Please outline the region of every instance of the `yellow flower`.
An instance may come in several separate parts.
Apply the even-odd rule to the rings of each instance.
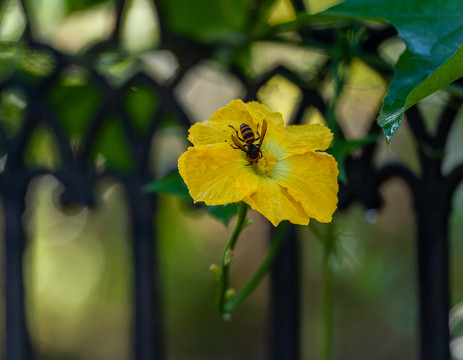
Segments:
[[[271,111],[263,105],[257,102],[244,103],[240,100],[233,100],[230,104],[214,113],[209,120],[194,124],[189,130],[188,140],[194,144],[177,160],[180,174],[184,180],[194,201],[202,201],[209,205],[221,205],[243,201],[269,219],[275,227],[281,220],[288,220],[295,224],[307,225],[311,217],[321,222],[330,222],[337,205],[338,175],[337,164],[333,157],[326,153],[316,151],[327,149],[332,140],[332,134],[328,128],[319,124],[285,126],[281,113]],[[232,135],[237,135],[230,125],[239,130],[241,123],[249,124],[257,139],[258,124],[261,131],[265,119],[267,123],[267,130],[261,146],[262,156],[256,163],[251,165],[245,151],[233,148]]]

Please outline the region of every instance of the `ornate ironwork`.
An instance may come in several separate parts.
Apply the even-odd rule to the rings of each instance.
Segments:
[[[167,114],[175,114],[178,123],[186,128],[191,124],[174,93],[185,74],[201,60],[214,58],[215,45],[204,45],[171,33],[163,21],[162,8],[158,7],[161,33],[160,48],[169,50],[177,57],[180,67],[173,77],[164,83],[159,83],[142,71],[135,74],[120,87],[116,87],[95,70],[93,60],[102,50],[117,49],[125,0],[118,0],[117,5],[117,20],[110,38],[94,46],[79,56],[70,56],[35,40],[31,28],[33,17],[25,3],[21,2],[28,21],[21,41],[29,50],[48,53],[54,66],[49,73],[31,81],[14,71],[0,82],[0,95],[12,88],[20,90],[25,96],[27,108],[21,129],[11,138],[5,136],[4,128],[0,128],[1,155],[6,157],[4,169],[0,176],[0,187],[5,219],[5,254],[6,360],[25,360],[33,358],[25,317],[23,274],[23,255],[27,237],[22,220],[25,210],[25,197],[28,186],[33,177],[50,172],[61,182],[65,189],[61,197],[63,204],[93,205],[93,185],[100,179],[107,176],[115,177],[125,188],[130,209],[135,273],[134,330],[134,358],[138,360],[147,359],[161,359],[163,355],[162,321],[160,311],[155,234],[152,227],[152,217],[156,210],[156,197],[141,190],[153,178],[149,170],[149,155],[154,135],[160,126],[161,119]],[[381,208],[382,198],[378,188],[389,178],[398,177],[406,181],[414,200],[418,230],[417,241],[421,347],[421,360],[450,360],[449,345],[448,223],[453,193],[463,177],[463,163],[448,174],[442,172],[442,157],[449,132],[461,103],[452,97],[442,113],[440,123],[435,134],[428,134],[416,106],[407,112],[407,117],[419,154],[421,172],[418,176],[401,164],[391,164],[378,168],[372,161],[378,143],[372,143],[361,149],[360,153],[345,159],[345,169],[348,183],[341,185],[339,207],[343,210],[356,200],[369,208]],[[289,227],[286,245],[272,274],[273,352],[275,359],[295,359],[299,357],[300,296],[297,239],[294,227]],[[79,146],[74,148],[57,120],[58,115],[48,103],[45,96],[59,76],[73,65],[86,69],[101,95],[101,100],[83,135]],[[326,115],[330,108],[322,96],[319,81],[307,82],[297,74],[281,65],[257,78],[250,78],[232,63],[229,70],[246,88],[246,100],[256,99],[258,89],[277,73],[300,87],[302,99],[294,115],[294,122],[300,122],[306,109],[314,107]],[[89,160],[97,137],[104,129],[104,122],[108,114],[115,114],[127,142],[132,169],[127,173],[110,167],[99,173]],[[42,125],[50,129],[58,145],[61,164],[56,170],[28,168],[24,162],[24,155],[31,135],[36,128]],[[154,89],[159,98],[159,104],[146,131],[137,132],[121,101],[125,91],[132,86],[142,84]],[[378,55],[378,45],[395,34],[392,28],[367,28],[360,50],[365,56],[364,60],[387,77],[391,75],[391,69]],[[328,53],[337,39],[337,31],[302,28],[298,30],[302,46],[315,46],[320,43]],[[324,78],[331,70],[334,60],[330,57],[319,71],[319,79]],[[342,61],[347,61],[357,55],[347,48]],[[373,123],[369,133],[378,134],[378,127]],[[302,1],[292,1],[297,9],[303,9]],[[343,134],[338,127],[338,137],[343,140]]]

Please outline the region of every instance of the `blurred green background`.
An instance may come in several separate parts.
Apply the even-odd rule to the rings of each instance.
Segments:
[[[227,69],[229,62],[247,62],[249,71],[256,76],[281,64],[310,79],[328,55],[290,42],[255,41],[244,51],[236,51],[242,43],[252,1],[160,1],[157,10],[149,0],[127,0],[123,17],[120,52],[104,51],[93,57],[86,53],[91,45],[108,37],[114,25],[115,5],[110,1],[39,0],[26,2],[34,18],[33,29],[35,38],[83,61],[89,67],[77,66],[67,69],[47,96],[72,144],[79,146],[81,133],[101,100],[87,69],[96,71],[117,88],[138,71],[143,71],[160,83],[167,82],[180,66],[174,54],[160,47],[160,8],[166,25],[175,32],[204,44],[216,43],[214,56],[190,69],[176,89],[177,99],[193,122],[204,120],[231,100],[246,95],[243,86]],[[30,235],[25,264],[28,321],[37,358],[47,360],[130,359],[132,343],[131,332],[133,272],[126,199],[122,186],[111,180],[100,181],[96,188],[97,206],[90,208],[62,209],[57,198],[61,186],[53,176],[47,175],[36,179],[29,188],[25,224]],[[413,209],[409,192],[404,183],[394,179],[381,188],[386,203],[381,211],[365,209],[358,205],[336,214],[334,223],[338,234],[338,252],[332,263],[334,270],[334,359],[417,359],[417,315],[415,265],[415,237]],[[205,213],[172,196],[160,195],[157,215],[153,220],[158,240],[166,360],[268,359],[268,285],[266,280],[235,313],[231,321],[223,321],[214,308],[216,282],[207,267],[218,262],[232,225],[225,227]],[[388,85],[379,74],[359,60],[353,60],[336,112],[341,126],[349,139],[362,138],[373,120]],[[21,71],[33,78],[47,75],[54,65],[48,53],[29,51],[20,40],[27,22],[18,0],[7,0],[2,3],[0,22],[0,76],[5,77],[13,71]],[[318,359],[319,350],[322,245],[307,228],[300,228],[303,268],[302,335],[303,359]],[[459,235],[463,230],[463,193],[460,188],[455,197],[451,222],[452,348],[455,359],[463,359],[462,325],[463,271],[459,256],[463,250]],[[242,233],[233,261],[232,278],[237,288],[254,272],[265,254],[271,226],[260,214],[251,211],[249,216],[256,222]],[[159,178],[175,166],[176,160],[187,147],[186,130],[166,118],[164,126],[157,132],[150,155],[153,178]],[[108,119],[107,126],[92,156],[97,169],[109,166],[130,173],[131,164],[124,142],[123,130]],[[282,114],[290,123],[301,96],[300,88],[281,76],[273,76],[258,92],[259,101]],[[32,136],[26,155],[26,166],[58,170],[61,161],[49,128],[41,127]],[[140,132],[146,130],[148,116],[159,106],[154,91],[140,84],[128,90],[123,104]],[[375,162],[401,161],[414,171],[419,171],[414,145],[405,123],[391,142],[391,153],[382,138]],[[6,137],[15,135],[21,125],[27,105],[24,94],[17,87],[1,92],[0,117]],[[268,10],[255,21],[274,25],[293,20],[296,13],[289,1],[280,0],[268,3]],[[448,143],[445,169],[463,160],[463,124],[458,120]],[[425,112],[428,126],[433,127],[446,94],[438,92],[419,105]],[[384,58],[393,63],[403,48],[396,38],[384,44]],[[334,2],[314,0],[306,3],[311,12],[322,10]],[[323,116],[315,109],[304,114],[304,122],[324,122]],[[334,89],[328,81],[323,87],[327,98]]]

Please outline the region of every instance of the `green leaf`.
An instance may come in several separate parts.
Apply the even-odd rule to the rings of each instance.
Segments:
[[[65,132],[70,137],[81,137],[95,114],[102,99],[102,97],[96,86],[90,83],[77,81],[73,82],[65,78],[52,86],[47,96],[47,99],[56,111],[57,119]]]
[[[250,10],[254,4],[254,0],[198,0],[194,1],[188,0],[159,0],[157,3],[159,13],[159,17],[163,19],[169,29],[175,33],[205,42],[225,41],[228,43],[241,43],[244,34],[243,32],[250,18]]]
[[[0,94],[0,124],[3,133],[0,135],[6,138],[11,138],[17,135],[21,129],[23,125],[25,117],[25,111],[27,103],[27,97],[21,90],[14,88],[4,89]]]
[[[159,105],[159,97],[152,88],[146,85],[140,84],[141,85],[131,86],[124,95],[124,104],[131,119],[133,126],[138,133],[142,133],[147,131],[155,111]]]
[[[74,12],[87,10],[99,4],[101,4],[107,2],[107,0],[67,0],[66,3],[67,12],[69,13]]]
[[[175,169],[161,179],[151,182],[144,187],[144,191],[149,192],[164,193],[191,200],[188,189],[177,169]],[[226,226],[233,217],[236,216],[238,209],[236,203],[232,204],[215,206],[205,206],[206,211],[217,220]]]
[[[237,205],[238,204],[234,203],[233,204],[229,204],[216,206],[207,206],[206,209],[209,214],[217,220],[221,222],[224,226],[227,226],[229,222],[233,217],[237,215],[238,209]]]
[[[106,118],[102,127],[96,137],[93,152],[95,158],[99,155],[101,155],[105,161],[105,165],[118,170],[124,173],[128,173],[133,170],[132,160],[129,145],[127,141],[127,137],[121,127],[120,121],[115,116]]]
[[[30,137],[24,153],[24,162],[27,167],[47,169],[54,169],[60,165],[62,161],[58,145],[55,138],[49,128],[43,125],[39,125],[34,131]]]
[[[175,169],[169,173],[161,179],[152,182],[146,185],[143,189],[147,192],[165,193],[185,198],[191,199],[188,189],[177,169]]]
[[[397,62],[394,68],[394,77],[391,83],[380,114],[378,121],[384,132],[388,142],[400,126],[405,110],[432,93],[463,76],[463,21],[463,2],[459,0],[386,0],[382,1],[372,0],[349,0],[328,10],[324,14],[365,19],[383,19],[395,27],[402,38],[407,48]]]

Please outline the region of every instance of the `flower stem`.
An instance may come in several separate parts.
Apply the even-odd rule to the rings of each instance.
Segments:
[[[331,252],[328,246],[325,246],[323,257],[322,290],[322,312],[321,335],[321,360],[331,360],[332,356],[332,285],[332,271],[330,263]]]
[[[228,289],[229,283],[229,271],[231,256],[239,236],[241,232],[246,225],[245,218],[246,220],[247,206],[245,203],[241,202],[238,205],[238,213],[237,220],[234,227],[223,253],[222,258],[220,270],[219,283],[219,289],[217,301],[217,306],[220,313],[225,315],[229,312],[225,310],[226,294]]]
[[[334,239],[333,224],[327,224],[327,231],[321,239],[324,247],[323,249],[322,280],[322,289],[321,332],[320,348],[321,354],[321,360],[332,360],[332,355],[333,340],[332,327],[333,317],[332,284],[333,276],[331,263],[331,259],[334,249]]]
[[[255,273],[247,283],[243,287],[239,292],[226,302],[224,308],[226,313],[230,313],[242,302],[251,294],[267,273],[273,264],[283,242],[284,236],[288,223],[284,222],[276,229],[275,233],[271,242],[270,247],[266,256],[261,265]]]

